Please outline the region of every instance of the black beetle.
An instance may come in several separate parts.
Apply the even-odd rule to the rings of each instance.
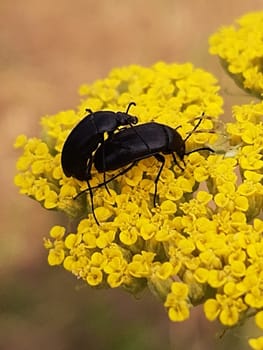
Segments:
[[[63,146],[61,157],[61,163],[64,174],[68,177],[72,176],[77,179],[83,181],[87,181],[88,188],[91,189],[89,182],[91,178],[91,170],[93,158],[93,153],[101,144],[101,153],[104,148],[104,133],[107,132],[110,139],[114,132],[120,126],[132,125],[138,123],[138,118],[128,114],[130,107],[136,103],[132,102],[128,105],[126,112],[101,111],[93,112],[89,109],[86,110],[90,113],[75,126],[67,138]],[[91,204],[94,217],[97,223],[98,223],[94,213],[92,192],[90,189]]]
[[[91,175],[90,172],[92,164],[92,154],[100,144],[104,142],[104,133],[107,132],[110,136],[119,126],[136,124],[139,121],[137,117],[129,115],[128,112],[131,106],[136,104],[132,101],[128,106],[126,112],[99,111],[93,112],[89,109],[86,110],[90,113],[80,121],[73,129],[67,138],[63,146],[61,157],[61,163],[64,174],[68,177],[72,176],[82,181],[91,179]]]
[[[165,163],[165,157],[159,153],[168,154],[172,154],[174,162],[178,165],[181,170],[184,170],[176,160],[176,155],[178,156],[179,160],[184,162],[184,156],[197,151],[205,150],[213,152],[212,148],[206,147],[199,148],[188,152],[186,152],[185,145],[188,139],[198,127],[203,119],[200,117],[198,122],[184,140],[176,130],[180,127],[174,129],[166,125],[153,122],[151,122],[135,126],[132,128],[122,130],[111,137],[104,142],[104,147],[99,147],[94,156],[94,164],[98,172],[104,172],[111,170],[115,170],[122,167],[129,166],[118,174],[106,181],[107,183],[111,181],[115,178],[125,173],[129,170],[140,160],[153,156],[161,163],[161,165],[155,180],[154,205],[156,207],[157,184]],[[101,184],[93,188],[99,187],[104,184]]]

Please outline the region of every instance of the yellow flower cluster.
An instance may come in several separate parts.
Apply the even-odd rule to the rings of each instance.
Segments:
[[[42,118],[43,137],[28,139],[23,134],[17,138],[15,146],[24,150],[17,163],[18,173],[14,180],[22,193],[40,202],[45,208],[62,211],[79,222],[73,231],[57,224],[51,229],[49,238],[43,240],[48,253],[48,262],[51,266],[60,265],[92,287],[116,288],[121,287],[136,295],[146,287],[161,299],[171,321],[182,321],[188,318],[192,307],[203,303],[206,317],[211,321],[218,318],[224,326],[234,326],[254,313],[257,326],[263,329],[263,222],[259,217],[262,208],[263,192],[263,161],[261,156],[263,149],[263,103],[233,106],[233,122],[227,124],[223,133],[217,129],[219,124],[217,118],[222,112],[222,99],[218,94],[219,87],[215,78],[210,74],[189,64],[167,64],[160,62],[149,68],[134,65],[113,70],[106,79],[81,87],[80,91],[83,98],[77,111],[67,111]],[[100,225],[96,224],[90,208],[90,195],[88,191],[74,200],[74,196],[87,187],[86,183],[64,176],[60,162],[62,145],[72,129],[84,116],[85,109],[123,111],[131,101],[136,101],[136,106],[132,107],[132,114],[137,116],[140,124],[153,121],[162,123],[178,129],[183,139],[191,132],[198,116],[204,114],[200,129],[187,140],[187,151],[209,145],[216,150],[213,154],[192,153],[186,156],[183,172],[174,162],[171,155],[165,155],[165,165],[158,183],[158,205],[154,208],[153,200],[155,181],[160,165],[153,156],[140,161],[131,170],[109,183],[109,194],[103,186],[93,190],[95,211]],[[91,187],[103,183],[103,176],[92,167]],[[250,340],[251,347],[257,350],[263,341],[263,337]],[[118,173],[120,170],[106,173],[107,180]]]
[[[222,62],[223,67],[228,71],[238,85],[248,92],[258,97],[262,98],[263,94],[263,72],[262,68],[263,52],[263,12],[253,12],[245,15],[236,21],[238,24],[238,29],[234,25],[221,28],[219,31],[210,37],[210,53],[219,56]]]
[[[221,112],[222,99],[217,94],[218,88],[215,78],[210,74],[199,69],[195,69],[190,63],[181,65],[158,63],[151,68],[144,68],[135,65],[113,70],[106,79],[95,82],[92,86],[85,85],[80,88],[80,93],[84,97],[76,112],[72,110],[61,112],[55,115],[42,118],[43,135],[41,139],[33,138],[28,140],[25,135],[21,135],[16,139],[15,148],[23,148],[24,152],[16,164],[19,172],[15,178],[15,184],[19,187],[21,192],[40,202],[47,209],[54,209],[63,211],[70,216],[78,218],[86,214],[89,209],[89,205],[84,196],[75,201],[71,199],[81,190],[85,188],[86,184],[75,179],[65,177],[61,167],[61,151],[64,143],[72,128],[84,117],[85,109],[89,108],[94,111],[100,110],[125,111],[129,102],[136,101],[137,106],[133,108],[133,114],[138,115],[140,124],[152,120],[175,127],[182,125],[183,136],[192,129],[193,117],[201,115],[203,111],[208,115],[218,116]],[[114,194],[106,200],[104,190],[97,190],[95,198],[98,215],[106,220],[115,210],[112,205],[114,200]],[[140,165],[132,170],[127,176],[125,181],[133,181],[133,187],[138,186],[144,167]],[[91,183],[93,187],[104,179],[93,170],[92,175],[95,174]],[[157,166],[151,159],[150,164],[155,164],[151,170],[151,174],[155,177]],[[208,121],[204,121],[203,128],[209,129],[212,124]],[[191,140],[193,144],[198,141],[198,137],[192,136]],[[144,186],[151,187],[151,182],[144,181]],[[150,196],[149,191],[145,189],[146,198]],[[208,141],[211,135],[207,135],[203,142]]]

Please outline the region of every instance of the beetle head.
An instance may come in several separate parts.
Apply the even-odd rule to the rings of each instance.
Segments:
[[[178,133],[179,136],[176,141],[175,152],[181,161],[183,161],[185,154],[186,150],[185,149],[185,143],[184,141]]]
[[[185,154],[185,142],[182,137],[178,132],[177,129],[181,127],[182,126],[176,127],[178,128],[173,129],[172,136],[170,140],[170,147],[169,154],[171,151],[176,153],[179,158],[179,159],[183,161]]]
[[[137,124],[138,122],[138,118],[136,116],[132,116],[128,114],[121,112],[117,112],[116,114],[116,118],[118,122],[119,125],[126,125]]]
[[[177,144],[176,153],[180,159],[181,160],[183,161],[185,154],[185,143],[183,142],[178,142]],[[182,141],[184,140],[179,140]]]
[[[117,112],[116,114],[116,118],[118,121],[119,125],[130,125],[137,124],[138,122],[138,118],[134,116],[129,115],[128,113],[131,106],[136,106],[136,103],[134,102],[130,102],[127,107],[126,112]]]

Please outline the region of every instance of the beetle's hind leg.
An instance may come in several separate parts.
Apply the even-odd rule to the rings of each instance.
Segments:
[[[158,182],[162,171],[165,163],[165,157],[162,155],[158,153],[159,154],[155,154],[154,156],[161,164],[160,168],[159,169],[158,173],[154,181],[155,185],[154,198],[153,204],[154,202],[154,207],[156,207],[157,188]]]
[[[105,182],[103,182],[93,187],[87,186],[89,187],[84,190],[83,190],[77,194],[74,198],[75,199],[76,199],[86,192],[90,192],[95,189],[99,188],[106,185],[120,176],[125,174],[126,173],[136,165],[137,161],[136,161],[132,163],[126,168],[125,168],[117,174],[113,176],[109,179],[105,180]]]
[[[95,213],[94,206],[93,194],[92,187],[91,188],[90,183],[88,179],[87,182],[90,198],[91,206],[92,214],[94,218],[94,219],[98,226],[100,226],[100,225]]]
[[[101,143],[102,152],[102,156],[103,172],[103,183],[106,190],[109,195],[111,195],[110,192],[110,191],[107,185],[108,181],[106,181],[106,174],[105,167],[106,169],[105,161],[104,146],[104,139]],[[109,137],[111,136],[109,133]]]

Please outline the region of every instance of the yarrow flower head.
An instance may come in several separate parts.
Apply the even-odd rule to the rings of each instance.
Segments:
[[[233,106],[233,120],[226,125],[217,119],[222,112],[223,101],[218,92],[217,80],[210,73],[194,68],[192,64],[167,64],[159,62],[149,68],[134,65],[112,70],[106,78],[80,88],[82,99],[77,109],[42,118],[43,137],[29,139],[21,134],[14,145],[24,151],[18,160],[15,182],[22,193],[36,200],[45,208],[64,212],[78,223],[74,230],[56,224],[44,240],[45,247],[48,251],[48,263],[52,266],[61,265],[68,271],[92,287],[116,288],[121,287],[136,295],[146,287],[161,300],[171,320],[177,322],[186,320],[194,306],[203,304],[206,317],[211,321],[217,319],[227,328],[236,325],[254,313],[257,326],[261,327],[261,313],[263,309],[263,247],[262,243],[263,223],[259,216],[262,210],[263,186],[263,162],[261,158],[263,143],[263,103]],[[74,199],[79,192],[87,188],[87,183],[64,175],[61,165],[61,154],[64,143],[73,128],[85,115],[85,109],[95,110],[125,111],[131,101],[135,101],[137,106],[132,106],[133,115],[138,117],[138,125],[153,121],[175,128],[184,141],[197,123],[197,117],[203,116],[201,126],[187,139],[185,161],[175,163],[171,154],[164,154],[165,163],[158,181],[157,206],[153,205],[157,175],[161,164],[152,156],[141,160],[122,176],[115,177],[122,169],[105,173],[107,180],[113,177],[113,181],[107,183],[108,190],[103,186],[104,178],[92,164],[90,184],[92,188],[95,215],[99,223],[95,222],[92,212],[89,191]],[[196,148],[213,147],[214,153],[190,152]],[[260,338],[249,341],[253,349],[261,342]]]
[[[210,53],[213,54],[218,55],[221,60],[223,66],[234,79],[237,84],[249,93],[261,98],[263,97],[263,72],[262,68],[263,54],[263,11],[246,14],[236,21],[239,27],[231,26],[223,27],[216,33],[210,37]]]

